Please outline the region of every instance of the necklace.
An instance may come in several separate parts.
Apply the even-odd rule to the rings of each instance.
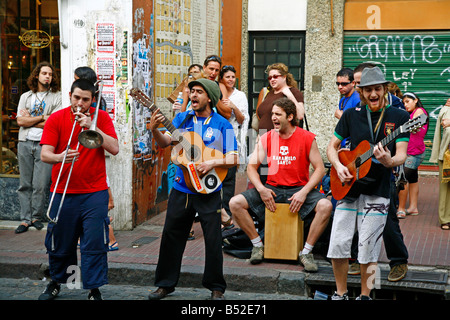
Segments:
[[[44,106],[44,101],[49,91],[46,91],[44,95],[43,95],[41,100],[39,97],[39,93],[41,92],[37,92],[34,94],[35,98],[34,107],[31,113],[35,116],[40,116],[44,114],[44,110],[45,104]]]

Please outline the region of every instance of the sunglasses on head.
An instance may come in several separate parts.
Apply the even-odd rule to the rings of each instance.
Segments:
[[[342,86],[346,86],[350,84],[352,82],[336,82],[337,87],[338,86],[341,85]]]
[[[220,63],[221,63],[221,61],[220,57],[219,57],[215,55],[211,56],[206,59],[207,62],[212,61],[216,61]]]
[[[235,66],[230,65],[227,65],[223,66],[222,70],[223,72],[228,71],[236,72],[235,68],[233,67]]]
[[[271,81],[273,79],[275,79],[276,81],[277,78],[282,76],[283,75],[280,74],[276,75],[268,76],[268,80]]]

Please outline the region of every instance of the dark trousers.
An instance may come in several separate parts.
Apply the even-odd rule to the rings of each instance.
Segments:
[[[211,194],[187,194],[172,188],[169,196],[167,213],[161,241],[158,263],[155,275],[155,284],[157,287],[174,288],[178,283],[183,255],[188,237],[196,212],[202,228],[205,242],[205,268],[202,282],[203,286],[211,290],[215,290],[225,292],[226,284],[223,275],[223,257],[222,248],[221,217],[220,213],[221,207],[221,197],[220,192],[215,192]]]
[[[230,168],[229,168],[226,176],[222,184],[222,206],[230,217],[232,216],[229,206],[229,202],[231,199],[235,194],[236,177],[237,167],[235,166]]]
[[[389,210],[385,228],[383,234],[383,238],[387,257],[390,261],[389,264],[391,268],[397,265],[403,264],[407,264],[409,255],[408,256],[408,251],[404,243],[403,236],[400,229],[399,220],[396,215],[397,209],[396,205],[398,197],[396,187],[394,181],[391,184],[391,193]],[[358,251],[358,233],[356,233],[353,239],[351,253],[352,259],[356,259]]]
[[[408,260],[408,251],[404,243],[403,236],[400,229],[399,220],[396,214],[397,210],[396,201],[397,203],[398,195],[396,189],[395,183],[393,181],[391,184],[391,189],[390,206],[388,212],[388,216],[383,234],[383,238],[387,257],[390,261],[389,263],[391,268],[396,265],[407,264]]]
[[[49,256],[49,266],[51,279],[60,283],[65,283],[69,278],[73,278],[77,263],[77,243],[80,238],[81,268],[81,275],[84,290],[97,288],[108,283],[107,276],[108,267],[107,258],[109,235],[108,203],[109,199],[108,190],[84,194],[66,194],[61,212],[57,224],[48,223],[45,245]],[[50,216],[54,219],[58,210],[62,194],[56,194],[51,210]]]

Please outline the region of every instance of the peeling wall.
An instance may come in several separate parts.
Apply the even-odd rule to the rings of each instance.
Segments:
[[[336,77],[337,72],[342,68],[342,50],[343,32],[344,0],[319,0],[315,1],[308,1],[307,10],[307,18],[305,64],[305,88],[304,92],[306,113],[308,117],[309,129],[317,135],[316,139],[324,161],[328,161],[326,154],[326,149],[334,130],[337,120],[333,115],[339,103],[340,95],[335,85]],[[335,5],[331,11],[331,4]]]
[[[117,156],[107,156],[107,171],[116,207],[110,211],[110,215],[114,217],[113,226],[117,229],[132,229],[131,219],[132,186],[132,111],[129,105],[127,92],[130,88],[131,70],[129,70],[127,76],[122,70],[122,62],[131,61],[131,49],[128,44],[132,29],[131,24],[132,0],[100,0],[96,1],[80,0],[58,0],[59,10],[61,42],[61,82],[63,101],[63,106],[70,106],[69,95],[70,87],[73,81],[73,71],[80,66],[89,66],[95,70],[96,52],[95,48],[96,22],[113,22],[115,26],[115,57],[114,61],[116,77],[114,123],[118,137],[120,150]]]

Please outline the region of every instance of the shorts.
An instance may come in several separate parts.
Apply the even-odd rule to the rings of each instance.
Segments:
[[[260,196],[259,192],[254,188],[244,191],[242,194],[246,199],[250,209],[260,219],[264,220],[265,210],[265,205]],[[316,189],[312,189],[308,194],[304,202],[299,211],[300,216],[303,221],[312,212],[316,206],[318,201],[326,197]],[[265,186],[275,192],[276,196],[274,197],[275,203],[291,203],[288,200],[291,196],[303,188],[303,186],[297,187],[276,187],[266,184]]]
[[[353,237],[357,230],[359,234],[358,239],[358,261],[362,264],[367,264],[373,262],[377,262],[381,249],[382,237],[386,222],[390,203],[390,199],[377,196],[360,195],[356,201],[352,202],[347,202],[339,201],[335,210],[330,238],[330,242],[327,257],[333,259],[343,259],[351,257],[351,248]]]
[[[405,165],[406,168],[417,170],[418,168],[422,162],[425,156],[425,151],[424,153],[416,155],[407,155],[407,157],[404,165]]]

